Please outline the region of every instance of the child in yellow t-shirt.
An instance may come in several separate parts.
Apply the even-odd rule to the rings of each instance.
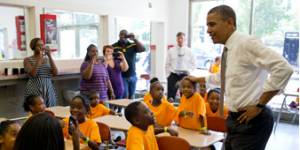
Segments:
[[[210,65],[209,72],[211,73],[215,73],[219,72],[219,71],[221,67],[220,64],[221,66],[221,56],[220,58],[219,56],[215,58],[215,63],[213,66],[211,61],[210,60]]]
[[[115,115],[122,116],[122,113],[117,113],[114,111],[108,108],[106,108],[103,104],[99,104],[100,100],[99,98],[100,98],[99,92],[95,91],[90,91],[89,93],[92,98],[92,100],[90,102],[90,113],[85,115],[87,116],[85,117],[92,119],[100,117],[106,115]]]
[[[197,91],[198,95],[199,93],[200,95],[203,99],[205,102],[206,104],[207,100],[207,84],[205,83],[199,83],[198,86]]]
[[[184,78],[181,83],[182,91],[183,94],[178,108],[179,109],[183,111],[192,111],[195,115],[196,116],[192,118],[188,117],[180,117],[179,120],[179,126],[186,128],[197,130],[199,130],[201,134],[209,135],[211,133],[207,131],[205,126],[206,122],[206,118],[205,103],[201,96],[197,93],[196,92],[197,83],[191,81],[187,78]]]
[[[149,110],[149,108],[144,103],[139,101],[134,101],[136,102],[131,103],[126,107],[125,111],[125,115],[126,119],[133,125],[129,128],[126,144],[126,149],[129,150],[158,150],[158,147],[155,135],[164,132],[169,132],[171,136],[176,136],[178,135],[177,131],[174,130],[170,128],[164,127],[166,128],[154,128],[155,120],[155,118],[153,112]]]
[[[90,111],[89,102],[85,96],[81,95],[77,95],[72,99],[70,107],[70,111],[71,115],[75,117],[79,124],[79,129],[81,133],[80,136],[80,143],[89,145],[83,150],[97,150],[99,149],[99,145],[102,143],[101,138],[99,132],[99,128],[95,121],[91,119],[86,118],[86,113]],[[64,137],[68,139],[72,139],[72,135],[70,135],[68,131],[69,129],[69,121],[70,117],[69,117],[62,120],[66,122],[66,126],[63,129],[63,133]]]
[[[209,116],[215,116],[219,117],[219,106],[220,90],[217,88],[213,89],[208,92],[208,102],[205,104],[206,108],[206,115]],[[223,105],[223,116],[221,117],[227,118],[228,116],[228,110],[225,109],[225,105]]]
[[[23,103],[23,107],[26,112],[29,112],[30,110],[31,113],[28,117],[24,122],[25,122],[31,117],[35,114],[39,113],[43,113],[45,111],[45,107],[43,98],[41,96],[34,94],[30,94],[32,95],[27,96],[24,101]]]
[[[146,93],[143,99],[144,104],[145,102],[153,99],[150,93]],[[162,99],[163,101],[174,102],[173,98],[170,98],[167,100],[164,94]],[[158,81],[159,82],[158,78],[155,77],[150,80],[150,84],[151,84]]]
[[[164,126],[170,126],[173,120],[177,121],[178,123],[178,117],[188,116],[192,118],[193,116],[194,118],[194,113],[189,111],[181,111],[177,109],[171,104],[167,102],[162,100],[164,91],[164,89],[160,82],[158,80],[150,85],[150,94],[152,95],[153,99],[154,100],[149,100],[145,102],[145,103],[154,114],[155,115],[156,123],[161,125]]]

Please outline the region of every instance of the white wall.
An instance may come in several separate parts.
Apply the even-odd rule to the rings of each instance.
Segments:
[[[185,33],[187,38],[189,35],[188,36],[189,18],[189,0],[172,0],[169,17],[169,24],[171,24],[167,27],[169,27],[167,39],[168,45],[172,44],[176,44],[176,34],[181,31]]]

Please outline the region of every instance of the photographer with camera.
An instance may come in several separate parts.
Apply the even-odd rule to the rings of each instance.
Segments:
[[[136,53],[143,52],[145,51],[145,46],[134,37],[136,36],[132,33],[128,34],[129,33],[125,30],[121,30],[119,36],[119,41],[113,44],[112,46],[114,50],[114,52],[123,52],[129,67],[127,71],[126,72],[122,72],[122,78],[124,86],[125,91],[124,92],[123,98],[127,98],[134,99],[134,97],[136,86],[137,80],[135,68],[136,58]],[[132,43],[127,40],[129,37],[130,39],[131,40],[135,42],[133,43]]]
[[[126,72],[128,69],[129,68],[127,62],[123,53],[119,51],[117,52],[113,52],[113,47],[109,45],[105,45],[103,48],[103,54],[105,58],[105,59],[103,62],[105,66],[106,67],[110,78],[114,93],[115,97],[115,99],[122,99],[123,97],[124,91],[124,87],[122,79],[122,72]],[[107,95],[110,95],[110,91],[108,91],[109,94]],[[121,110],[122,109],[119,109],[119,113]]]

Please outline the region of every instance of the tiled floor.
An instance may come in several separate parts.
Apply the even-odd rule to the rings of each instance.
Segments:
[[[267,144],[266,149],[267,150],[299,150],[299,126],[298,124],[284,123],[280,122],[278,125],[275,133],[273,132]],[[220,142],[215,144],[214,144],[217,150],[220,150],[222,145]]]

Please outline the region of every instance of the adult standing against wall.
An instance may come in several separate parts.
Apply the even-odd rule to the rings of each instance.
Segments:
[[[105,60],[103,62],[108,71],[113,89],[115,97],[115,99],[122,99],[123,97],[124,91],[124,87],[122,79],[122,72],[126,72],[128,69],[129,68],[126,60],[125,57],[122,52],[118,51],[119,57],[114,57],[119,59],[114,59],[113,54],[113,47],[109,45],[105,45],[103,48],[103,55],[105,56]],[[121,110],[122,109],[119,109],[119,113]],[[120,58],[122,60],[119,60]],[[110,92],[109,93],[110,95]]]
[[[168,99],[172,97],[175,101],[175,98],[178,88],[176,85],[177,82],[183,79],[183,77],[188,76],[190,72],[196,69],[196,58],[194,53],[190,48],[185,45],[186,38],[184,33],[182,32],[178,32],[176,36],[177,45],[169,49],[167,56],[167,58],[165,68],[168,85]]]
[[[23,63],[26,71],[29,75],[30,77],[26,87],[24,98],[24,99],[28,96],[32,94],[36,94],[40,96],[44,99],[45,105],[47,107],[57,106],[58,104],[56,92],[52,83],[51,79],[51,75],[56,76],[58,72],[50,51],[46,48],[43,42],[40,38],[35,38],[31,40],[30,44],[30,48],[34,51],[34,55],[31,56],[24,59]]]
[[[85,60],[82,64],[80,70],[83,78],[81,88],[81,93],[89,93],[89,91],[93,90],[98,91],[100,96],[100,100],[104,101],[108,100],[108,97],[107,92],[109,89],[111,98],[113,101],[115,98],[114,92],[111,83],[108,73],[107,69],[106,69],[104,64],[99,60],[97,60],[98,56],[98,48],[94,45],[92,44],[88,46],[86,55]],[[110,106],[106,103],[104,103],[106,107]]]
[[[125,30],[121,30],[119,36],[119,41],[113,44],[114,52],[118,52],[119,51],[123,52],[129,67],[127,71],[122,73],[122,78],[125,90],[124,93],[123,97],[126,98],[134,99],[135,90],[136,88],[137,78],[135,69],[136,57],[136,53],[143,52],[145,51],[145,47],[141,42],[136,39],[134,34],[132,33],[131,32],[128,36],[128,32]],[[127,40],[129,37],[130,39],[131,40],[135,42],[133,43],[132,43]]]
[[[221,5],[211,9],[208,13],[207,18],[207,32],[211,37],[214,44],[222,44],[225,46],[222,54],[221,63],[221,71],[206,77],[197,78],[193,77],[189,77],[192,81],[206,83],[221,86],[220,102],[219,106],[223,107],[224,91],[226,98],[226,108],[229,112],[229,116],[226,120],[227,134],[225,141],[225,150],[238,149],[250,149],[261,150],[265,149],[266,144],[271,134],[274,122],[272,111],[266,104],[281,90],[285,88],[293,72],[293,70],[287,61],[275,51],[264,45],[261,40],[254,36],[241,34],[237,31],[236,24],[236,16],[234,10],[230,7],[225,5]],[[270,73],[270,77],[268,79],[268,73]],[[219,115],[222,116],[222,110]]]

